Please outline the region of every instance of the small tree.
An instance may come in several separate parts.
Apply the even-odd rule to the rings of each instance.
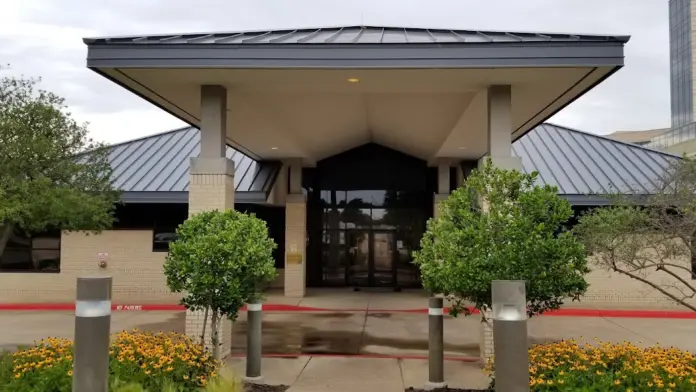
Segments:
[[[52,93],[35,88],[39,80],[1,76],[0,81],[0,258],[13,232],[17,230],[33,233],[51,229],[98,231],[110,227],[113,222],[113,209],[120,196],[112,187],[111,176],[112,172],[108,159],[108,151],[88,137],[86,125],[79,125],[66,110],[63,99]],[[7,72],[0,66],[0,72]]]
[[[444,294],[453,302],[452,315],[470,314],[469,303],[484,315],[491,309],[491,285],[493,280],[525,280],[529,314],[533,316],[560,307],[566,298],[578,299],[588,287],[584,277],[588,270],[582,245],[568,232],[562,230],[563,225],[573,214],[570,204],[557,195],[557,188],[550,186],[535,186],[536,173],[525,174],[512,170],[502,170],[494,167],[489,159],[482,170],[474,170],[463,186],[452,193],[440,206],[440,217],[428,221],[427,230],[421,241],[421,250],[415,253],[415,261],[420,267],[424,287],[431,292]]]
[[[204,324],[200,343],[205,345],[205,330],[210,311],[211,327],[211,342],[214,357],[219,360],[219,347],[218,324],[223,316],[233,321],[237,318],[239,310],[244,304],[260,298],[260,286],[273,280],[276,274],[272,254],[276,244],[269,237],[265,221],[235,210],[221,211],[208,211],[194,215],[177,228],[177,239],[171,243],[164,267],[167,285],[173,292],[184,293],[181,303],[188,309],[194,311],[205,310]]]
[[[594,263],[603,268],[628,277],[642,283],[681,305],[696,311],[696,307],[688,301],[696,296],[696,286],[693,282],[696,263],[696,161],[689,158],[679,160],[675,158],[666,168],[647,195],[640,197],[634,196],[646,192],[631,190],[623,193],[615,192],[607,196],[612,202],[611,206],[597,208],[582,216],[574,231],[583,242]]]

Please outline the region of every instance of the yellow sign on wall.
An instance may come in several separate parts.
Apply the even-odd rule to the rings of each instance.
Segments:
[[[302,254],[300,253],[287,253],[286,258],[286,264],[293,265],[302,264]]]

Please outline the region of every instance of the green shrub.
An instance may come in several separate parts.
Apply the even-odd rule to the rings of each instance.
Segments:
[[[220,362],[213,359],[209,352],[186,336],[173,333],[155,333],[123,332],[116,335],[111,344],[110,351],[110,385],[128,391],[139,391],[138,386],[146,391],[157,392],[198,391],[216,377]],[[72,341],[64,339],[48,338],[27,349],[18,351],[11,356],[11,363],[7,356],[0,358],[0,389],[4,392],[70,392],[72,388],[73,360],[73,348]]]

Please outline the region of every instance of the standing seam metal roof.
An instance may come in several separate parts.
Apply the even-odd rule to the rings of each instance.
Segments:
[[[88,44],[185,44],[222,44],[226,45],[273,44],[285,45],[290,44],[439,44],[454,43],[525,43],[536,42],[595,42],[599,41],[627,43],[629,36],[578,34],[522,32],[444,29],[374,26],[344,26],[334,27],[249,31],[147,35],[112,37],[85,38],[84,42]]]
[[[524,170],[527,174],[536,170],[539,174],[536,184],[543,185],[547,184],[557,186],[561,195],[600,195],[612,192],[619,192],[646,195],[652,193],[667,169],[680,157],[641,146],[623,142],[573,129],[552,124],[544,123],[532,130],[513,144],[513,154],[521,158]]]
[[[124,192],[123,198],[125,202],[139,200],[144,195],[151,194],[154,202],[159,198],[151,193],[155,192],[161,195],[188,192],[190,158],[198,156],[200,149],[200,131],[192,127],[187,127],[147,137],[110,146],[109,157],[113,172],[114,187]],[[235,163],[235,189],[240,195],[239,201],[265,202],[267,195],[274,183],[280,169],[279,162],[259,162],[228,146],[225,155]],[[169,201],[187,202],[187,198],[182,194]]]
[[[574,204],[602,204],[608,201],[592,197],[616,191],[637,194],[650,194],[666,169],[680,157],[674,155],[545,122],[512,144],[512,153],[522,159],[524,172],[538,171],[537,185],[554,185]],[[196,128],[188,127],[111,146],[109,156],[114,172],[115,187],[124,191],[124,202],[177,202],[186,203],[189,180],[188,174],[190,158],[199,154],[200,132]],[[239,202],[264,202],[276,180],[280,167],[279,162],[258,162],[228,146],[226,156],[235,162],[235,185]]]

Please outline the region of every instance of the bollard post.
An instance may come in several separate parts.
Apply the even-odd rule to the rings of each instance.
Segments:
[[[258,300],[247,303],[247,347],[246,370],[246,375],[244,381],[251,383],[262,383],[261,366],[262,344],[262,303]]]
[[[495,389],[499,392],[529,392],[529,368],[526,301],[525,281],[505,281],[497,280],[492,282],[492,306],[493,320],[495,381]]]
[[[77,284],[75,315],[75,328],[74,347],[73,392],[107,392],[109,371],[109,353],[110,335],[112,278],[100,276],[99,277],[77,277]]]
[[[443,335],[444,331],[443,326],[443,298],[439,297],[431,297],[429,300],[429,361],[429,379],[425,386],[426,391],[441,388],[445,388],[447,385],[444,380],[444,339]]]

